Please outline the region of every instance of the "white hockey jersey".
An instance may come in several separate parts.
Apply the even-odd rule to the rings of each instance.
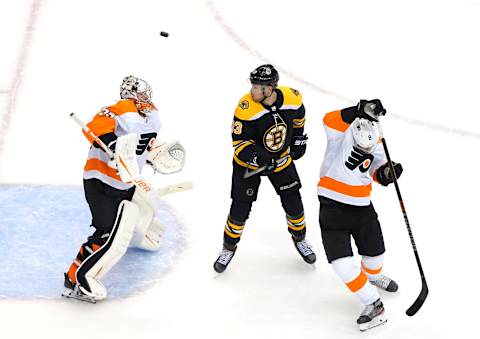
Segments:
[[[325,115],[323,122],[327,137],[327,148],[321,168],[320,173],[320,179],[317,186],[317,194],[346,204],[360,206],[366,206],[370,204],[370,195],[372,188],[372,177],[375,181],[376,170],[387,162],[383,146],[380,142],[377,144],[371,153],[366,153],[355,146],[352,132],[349,124],[343,121],[340,111],[334,111]]]
[[[129,100],[121,100],[114,105],[104,108],[99,112],[87,126],[90,128],[95,135],[100,136],[111,133],[115,134],[118,137],[132,133],[138,134],[137,159],[140,171],[148,158],[148,146],[153,144],[161,125],[156,108],[152,104],[151,111],[148,116],[142,117],[139,113],[133,101]],[[109,185],[117,189],[125,190],[132,187],[134,183],[126,183],[121,181],[116,169],[109,166],[109,156],[100,148],[92,146],[89,151],[87,160],[84,169],[83,179],[89,179],[96,178]],[[93,139],[89,135],[84,132],[85,136],[93,143]]]

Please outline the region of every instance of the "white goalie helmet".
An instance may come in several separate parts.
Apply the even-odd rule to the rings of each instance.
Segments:
[[[380,134],[376,123],[367,119],[357,118],[351,125],[351,129],[355,145],[364,151],[370,153],[375,147],[379,141],[380,137]]]
[[[150,85],[144,80],[136,77],[132,75],[129,75],[124,78],[120,87],[120,97],[123,99],[133,99],[140,103],[147,104],[152,104],[152,91]]]

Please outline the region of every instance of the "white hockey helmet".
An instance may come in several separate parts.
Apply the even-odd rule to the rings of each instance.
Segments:
[[[140,103],[148,104],[152,104],[152,91],[150,85],[144,80],[136,77],[132,75],[129,75],[124,78],[120,87],[120,97],[123,99],[133,99]]]
[[[355,145],[364,151],[370,153],[375,147],[379,141],[380,137],[378,128],[376,123],[362,118],[356,118],[354,122],[351,125],[351,129]]]

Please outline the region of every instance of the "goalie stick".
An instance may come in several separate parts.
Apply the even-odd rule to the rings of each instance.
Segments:
[[[412,232],[403,200],[400,191],[398,183],[396,174],[392,163],[383,133],[380,122],[379,120],[377,124],[379,131],[380,136],[384,149],[387,160],[391,173],[393,173],[394,184],[401,209],[407,229],[418,267],[420,273],[421,281],[422,285],[420,293],[417,298],[411,306],[407,309],[406,314],[411,317],[417,313],[424,303],[428,295],[428,288],[425,276],[422,267],[417,249]]]
[[[189,182],[184,182],[165,186],[158,189],[156,191],[159,196],[163,196],[169,194],[185,191],[191,189],[192,189],[193,185],[191,181],[187,181]]]

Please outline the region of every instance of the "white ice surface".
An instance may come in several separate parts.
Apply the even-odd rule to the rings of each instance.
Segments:
[[[477,191],[479,106],[477,102],[480,50],[478,43],[480,0],[401,1],[359,0],[327,1],[219,1],[118,1],[0,0],[1,41],[2,45],[0,85],[9,89],[15,76],[16,60],[27,51],[12,113],[5,106],[12,94],[0,92],[0,119],[11,116],[11,123],[1,131],[4,142],[0,163],[0,183],[80,184],[87,146],[77,127],[67,117],[72,110],[85,119],[118,97],[118,85],[124,75],[134,73],[150,81],[164,124],[165,137],[182,140],[189,154],[184,173],[168,177],[148,176],[158,186],[184,180],[194,180],[195,190],[164,198],[186,225],[186,247],[164,279],[145,293],[125,300],[113,300],[93,306],[63,301],[0,300],[1,329],[7,338],[107,337],[124,338],[293,338],[355,338],[366,335],[376,338],[420,338],[475,337],[477,307],[480,300],[476,287],[479,228]],[[420,291],[420,279],[393,187],[374,189],[373,200],[382,222],[387,249],[384,271],[399,282],[400,293],[383,296],[389,319],[387,324],[362,335],[354,324],[361,307],[326,263],[319,230],[316,184],[325,141],[321,123],[323,113],[347,106],[350,100],[380,97],[389,111],[383,125],[392,157],[405,166],[400,185],[431,293],[420,313],[410,319],[404,313]],[[233,262],[225,274],[215,277],[211,266],[221,246],[223,224],[228,214],[231,167],[230,123],[237,100],[248,90],[247,73],[264,61],[263,57],[282,69],[281,83],[301,90],[307,110],[306,130],[310,137],[307,155],[297,163],[302,181],[309,240],[318,252],[316,270],[301,262],[290,241],[280,203],[269,184],[264,182]],[[30,44],[22,48],[31,6],[40,5]],[[444,127],[438,130],[405,121],[405,117]],[[158,36],[161,30],[170,32],[169,39]]]

